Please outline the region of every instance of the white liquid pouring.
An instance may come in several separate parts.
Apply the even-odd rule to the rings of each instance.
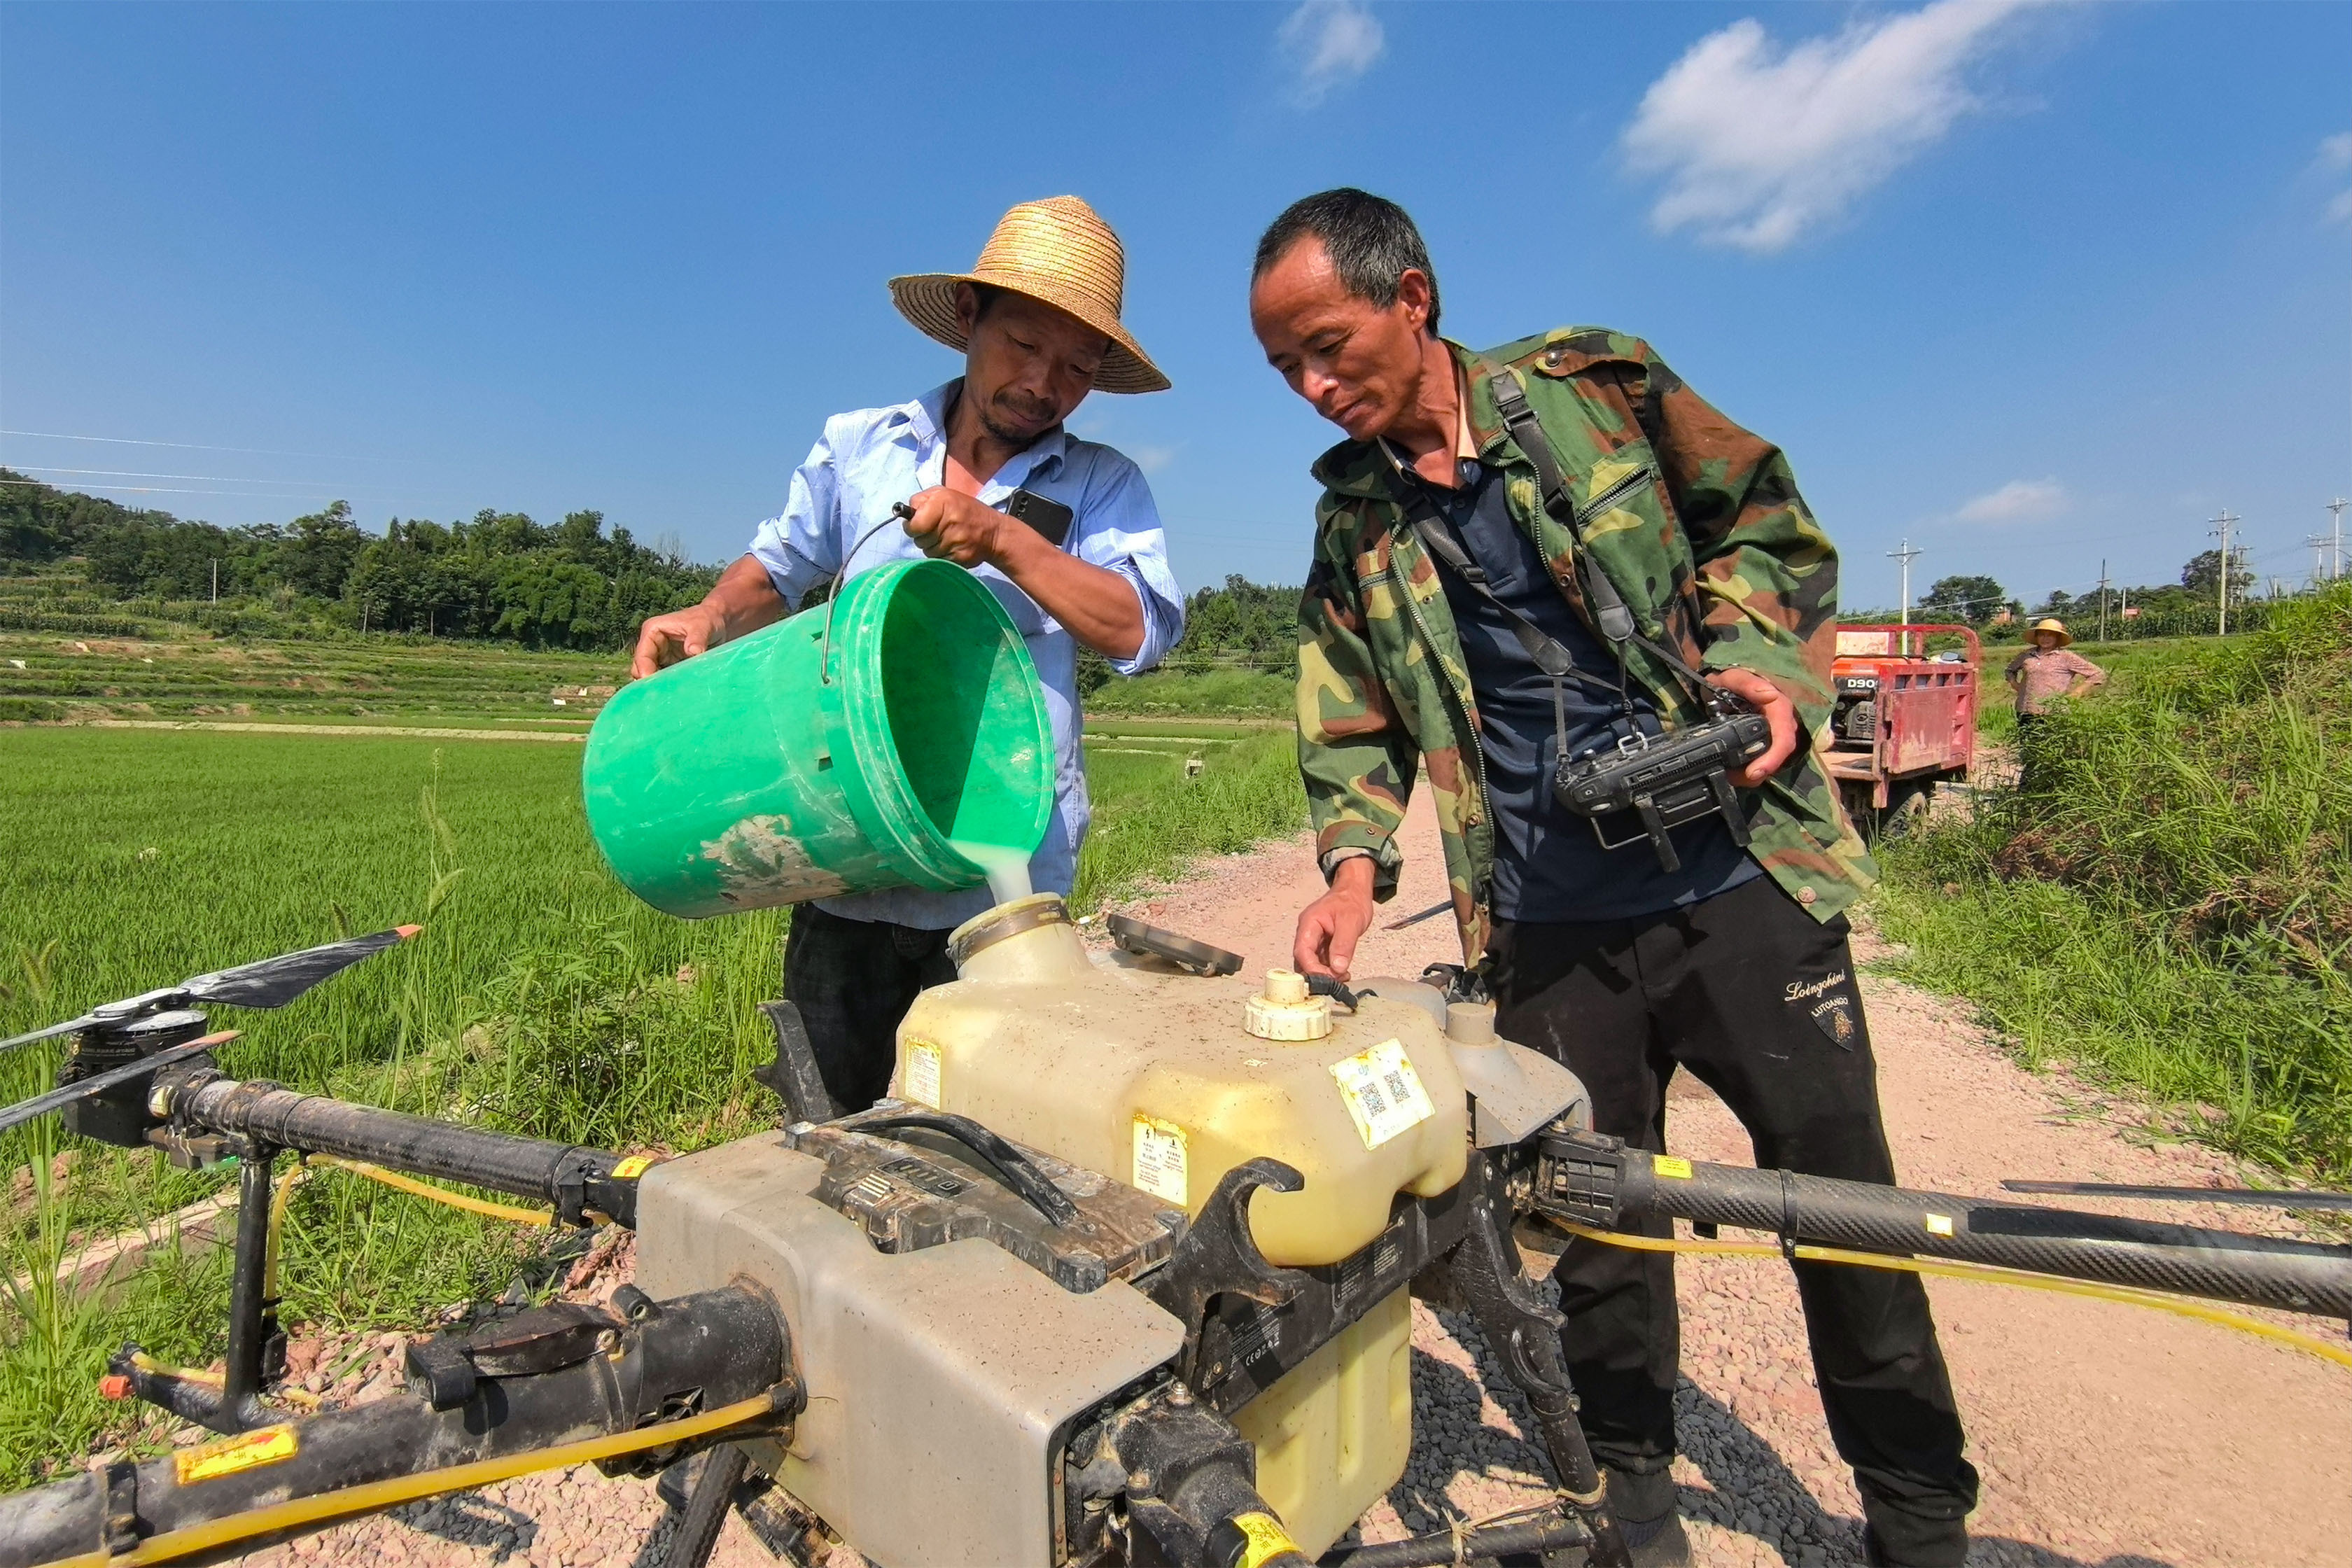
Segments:
[[[1002,845],[950,840],[950,847],[967,859],[982,868],[993,903],[1002,904],[1028,896],[1034,891],[1029,874],[1030,856]]]

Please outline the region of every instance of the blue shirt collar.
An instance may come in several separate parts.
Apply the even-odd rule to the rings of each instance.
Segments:
[[[925,393],[899,408],[906,427],[914,437],[919,462],[927,469],[937,447],[943,442],[946,410],[963,384],[960,376]],[[1005,482],[1008,473],[1019,475],[1017,482],[1006,484],[1009,489],[1035,478],[1048,477],[1065,462],[1071,438],[1065,425],[1047,433],[1009,461],[985,489]]]

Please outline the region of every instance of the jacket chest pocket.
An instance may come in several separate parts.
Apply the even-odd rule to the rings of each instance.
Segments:
[[[1638,440],[1599,458],[1570,483],[1584,542],[1646,625],[1664,620],[1666,609],[1688,587],[1694,569],[1689,542],[1675,513],[1648,443]]]

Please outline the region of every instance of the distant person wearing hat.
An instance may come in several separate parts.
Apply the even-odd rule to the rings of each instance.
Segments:
[[[1044,686],[1057,750],[1056,802],[1045,838],[1029,867],[1034,889],[1068,894],[1090,812],[1081,757],[1076,650],[1083,643],[1127,675],[1150,668],[1182,636],[1185,602],[1169,567],[1161,523],[1143,473],[1122,453],[1067,434],[1064,423],[1091,390],[1144,394],[1170,384],[1120,323],[1124,252],[1115,233],[1083,200],[1066,195],[1016,205],[1005,214],[970,273],[903,276],[888,280],[897,309],[922,332],[964,354],[963,374],[906,403],[834,416],[792,481],[785,510],[760,526],[748,554],[729,567],[701,604],[644,622],[632,669],[640,678],[783,617],[835,578],[925,555],[965,564],[995,594],[1023,635]],[[845,1111],[866,1108],[885,1091],[894,1064],[896,1029],[919,990],[955,978],[945,938],[991,902],[984,889],[949,893],[909,889],[818,900],[795,910],[785,954],[787,993],[799,1008],[830,1095]],[[901,528],[891,514],[901,501],[914,511]]]
[[[2106,673],[2092,661],[2070,650],[2072,638],[2062,621],[2047,617],[2034,623],[2029,633],[2030,647],[2019,653],[2006,667],[2005,679],[2014,696],[2020,726],[2030,726],[2042,717],[2053,701],[2078,697],[2104,683]]]

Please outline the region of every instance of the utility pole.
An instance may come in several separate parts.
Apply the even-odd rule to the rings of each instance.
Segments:
[[[2213,520],[2215,526],[2214,531],[2220,540],[2217,603],[2217,636],[2226,636],[2230,578],[2233,563],[2231,542],[2231,530],[2242,519],[2225,510]]]
[[[2098,584],[2100,597],[2099,641],[2103,643],[2106,640],[2107,609],[2107,599],[2109,582],[2106,560],[2102,560],[2102,575]]]
[[[216,557],[210,561],[211,577],[211,603],[216,606],[218,596],[218,562]]]
[[[2347,505],[2352,505],[2346,498],[2337,497],[2325,506],[2332,514],[2331,580],[2342,577],[2344,571],[2342,528],[2343,513]]]
[[[2314,567],[2312,581],[2315,589],[2323,584],[2331,578],[2328,571],[2330,538],[2326,534],[2306,535],[2306,542],[2314,549]]]
[[[1898,560],[1901,567],[1901,610],[1900,624],[1907,628],[1911,601],[1909,584],[1910,562],[1923,552],[1910,546],[1906,536],[1902,542],[1902,547],[1896,552],[1887,552],[1888,558]]]

